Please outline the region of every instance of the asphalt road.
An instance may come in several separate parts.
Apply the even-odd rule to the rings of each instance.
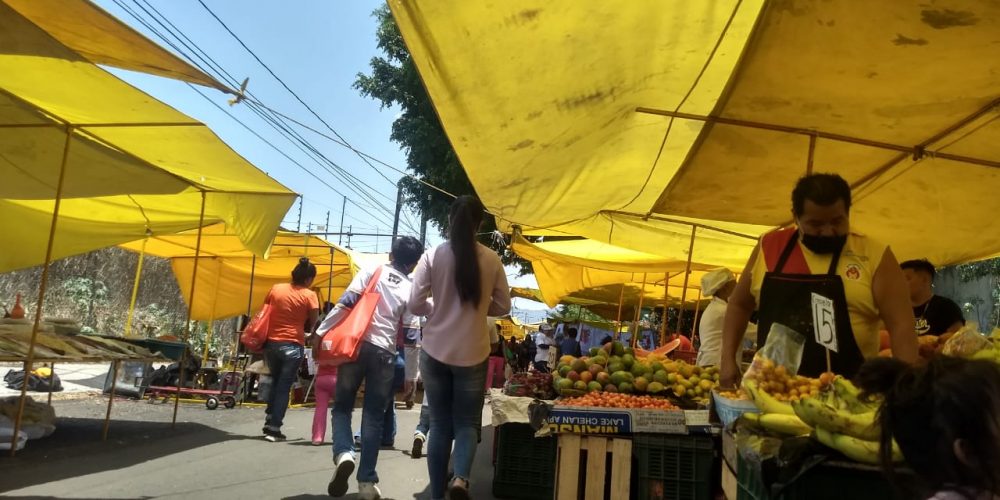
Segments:
[[[209,411],[203,405],[181,404],[176,429],[169,425],[174,404],[148,404],[143,401],[116,401],[108,441],[100,440],[107,400],[96,395],[77,400],[53,401],[59,418],[57,432],[47,439],[28,442],[28,447],[13,458],[0,453],[0,497],[41,499],[74,498],[158,499],[162,498],[263,499],[327,499],[326,488],[332,472],[331,445],[313,446],[310,441],[312,409],[290,409],[283,430],[289,441],[271,444],[260,437],[264,409],[247,407]],[[414,459],[409,456],[413,430],[418,420],[419,408],[397,410],[398,432],[394,449],[380,451],[378,470],[383,499],[430,499],[425,459]],[[476,457],[472,481],[472,499],[491,499],[492,472],[491,455],[493,436],[488,407],[484,411],[483,439]],[[353,477],[347,499],[356,498],[357,486]],[[360,427],[360,410],[355,410],[353,422],[356,429]]]

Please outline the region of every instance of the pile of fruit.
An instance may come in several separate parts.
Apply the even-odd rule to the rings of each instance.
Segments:
[[[503,388],[506,395],[520,397],[529,397],[539,399],[554,399],[556,395],[553,386],[553,379],[552,374],[536,372],[513,373]]]
[[[672,410],[676,408],[668,400],[647,395],[639,396],[628,394],[605,392],[591,392],[581,396],[561,399],[558,403],[562,406],[615,408],[650,409]]]
[[[577,358],[569,356],[561,357],[554,373],[554,382],[557,392],[563,396],[580,396],[587,393],[598,392],[634,394],[671,395],[694,402],[706,403],[719,378],[716,367],[703,368],[680,361],[670,360],[657,353],[651,353],[646,356],[637,356],[635,351],[618,342],[611,342],[600,348],[591,349],[588,356]]]
[[[809,394],[800,393],[794,398],[787,389],[784,400],[762,388],[763,382],[749,380],[744,382],[744,388],[762,414],[743,414],[741,418],[748,423],[781,435],[796,436],[812,434],[823,444],[838,451],[856,461],[871,464],[879,464],[880,430],[875,420],[878,401],[861,401],[858,389],[847,379],[827,373],[819,379],[809,379]],[[903,460],[898,449],[894,444],[893,455],[896,460]],[[811,391],[817,381],[817,392]]]
[[[773,361],[761,356],[757,356],[743,381],[747,392],[762,391],[780,401],[785,402],[791,402],[807,396],[818,396],[821,387],[831,384],[834,375],[826,372],[817,379],[802,376],[789,373],[785,366],[777,364]]]

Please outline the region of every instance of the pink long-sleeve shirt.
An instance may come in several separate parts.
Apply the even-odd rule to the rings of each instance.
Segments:
[[[487,247],[477,244],[482,293],[480,303],[476,305],[461,302],[454,280],[455,259],[449,243],[444,243],[425,253],[421,258],[414,272],[410,299],[408,306],[411,314],[427,317],[423,330],[422,348],[431,357],[441,362],[456,366],[472,366],[483,362],[488,358],[490,350],[490,333],[486,320],[488,316],[501,316],[510,313],[511,301],[505,271],[498,255]]]

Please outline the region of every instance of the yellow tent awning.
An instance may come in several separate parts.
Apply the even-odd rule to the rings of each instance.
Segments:
[[[256,254],[265,255],[280,221],[297,196],[240,157],[202,124],[130,86],[63,45],[8,4],[0,2],[0,129],[0,147],[4,160],[0,162],[0,213],[0,231],[11,243],[0,256],[0,273],[43,263],[61,170],[65,167],[60,211],[52,258],[64,257],[140,238],[147,234],[169,234],[197,227],[201,223],[223,222]],[[204,222],[200,214],[204,200]]]
[[[546,1],[438,4],[413,0],[397,0],[388,2],[448,136],[480,197],[504,229],[520,224],[525,234],[569,234],[655,254],[688,247],[691,225],[642,217],[652,207],[701,132],[702,124],[691,123],[670,127],[659,117],[634,112],[648,102],[692,113],[710,113],[724,89],[759,15],[763,0],[740,0],[700,2],[648,0],[609,2]],[[733,231],[758,236],[766,227],[738,227]],[[715,223],[709,225],[731,231],[731,225]]]
[[[11,8],[46,32],[57,41],[96,64],[103,64],[129,70],[177,79],[216,88],[223,91],[232,92],[219,82],[148,39],[88,0],[1,0]]]
[[[808,171],[811,134],[815,136],[812,171],[837,171],[856,187],[851,225],[892,245],[902,258],[925,256],[942,265],[1000,254],[1000,232],[991,229],[1000,201],[994,194],[1000,186],[996,76],[1000,71],[1000,6],[986,3],[908,6],[890,2],[777,2],[751,1],[515,2],[439,4],[414,0],[388,2],[444,127],[479,196],[505,229],[519,224],[526,234],[574,235],[656,255],[673,256],[686,246],[677,224],[755,236],[790,221],[790,193],[796,179]],[[702,261],[728,266],[746,261],[749,249],[722,241]]]
[[[551,307],[575,299],[596,303],[617,305],[620,301],[631,307],[637,307],[641,295],[644,307],[661,307],[668,299],[672,305],[678,303],[683,296],[688,302],[699,299],[700,279],[705,271],[716,267],[693,262],[687,284],[689,290],[684,294],[686,262],[659,257],[588,240],[577,240],[531,243],[515,233],[511,247],[516,254],[530,261],[541,292],[542,301]],[[584,302],[577,305],[592,305]]]
[[[712,116],[729,122],[710,125],[688,156],[688,160],[653,207],[654,212],[772,225],[790,221],[790,191],[797,178],[806,173],[812,152],[812,172],[837,172],[854,186],[855,205],[851,213],[851,226],[891,244],[900,259],[927,257],[939,266],[981,259],[1000,254],[1000,237],[995,214],[1000,212],[1000,115],[997,111],[1000,100],[1000,4],[988,2],[947,2],[930,4],[836,1],[800,2],[792,10],[770,2],[737,73]],[[674,126],[685,127],[700,120],[674,119]],[[781,129],[760,129],[757,124],[776,125]],[[809,137],[817,136],[811,149]]]
[[[227,232],[225,225],[220,224],[204,228],[198,261],[198,271],[192,310],[192,320],[223,319],[259,309],[269,289],[275,284],[289,282],[291,273],[301,257],[307,257],[317,266],[317,276],[313,285],[323,300],[335,301],[349,284],[359,267],[353,253],[314,236],[283,231],[276,235],[267,259],[257,258],[244,247],[239,237]],[[180,234],[157,236],[120,245],[124,248],[138,252],[145,250],[147,255],[171,259],[173,272],[186,302],[188,298],[197,245],[197,231],[188,231]]]

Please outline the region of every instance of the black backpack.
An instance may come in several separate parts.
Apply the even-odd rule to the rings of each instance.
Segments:
[[[26,378],[24,370],[9,370],[5,376],[4,381],[9,389],[20,390],[26,382],[28,391],[41,392],[58,392],[63,390],[59,376],[53,373],[51,377],[41,377],[32,373],[28,373]]]

